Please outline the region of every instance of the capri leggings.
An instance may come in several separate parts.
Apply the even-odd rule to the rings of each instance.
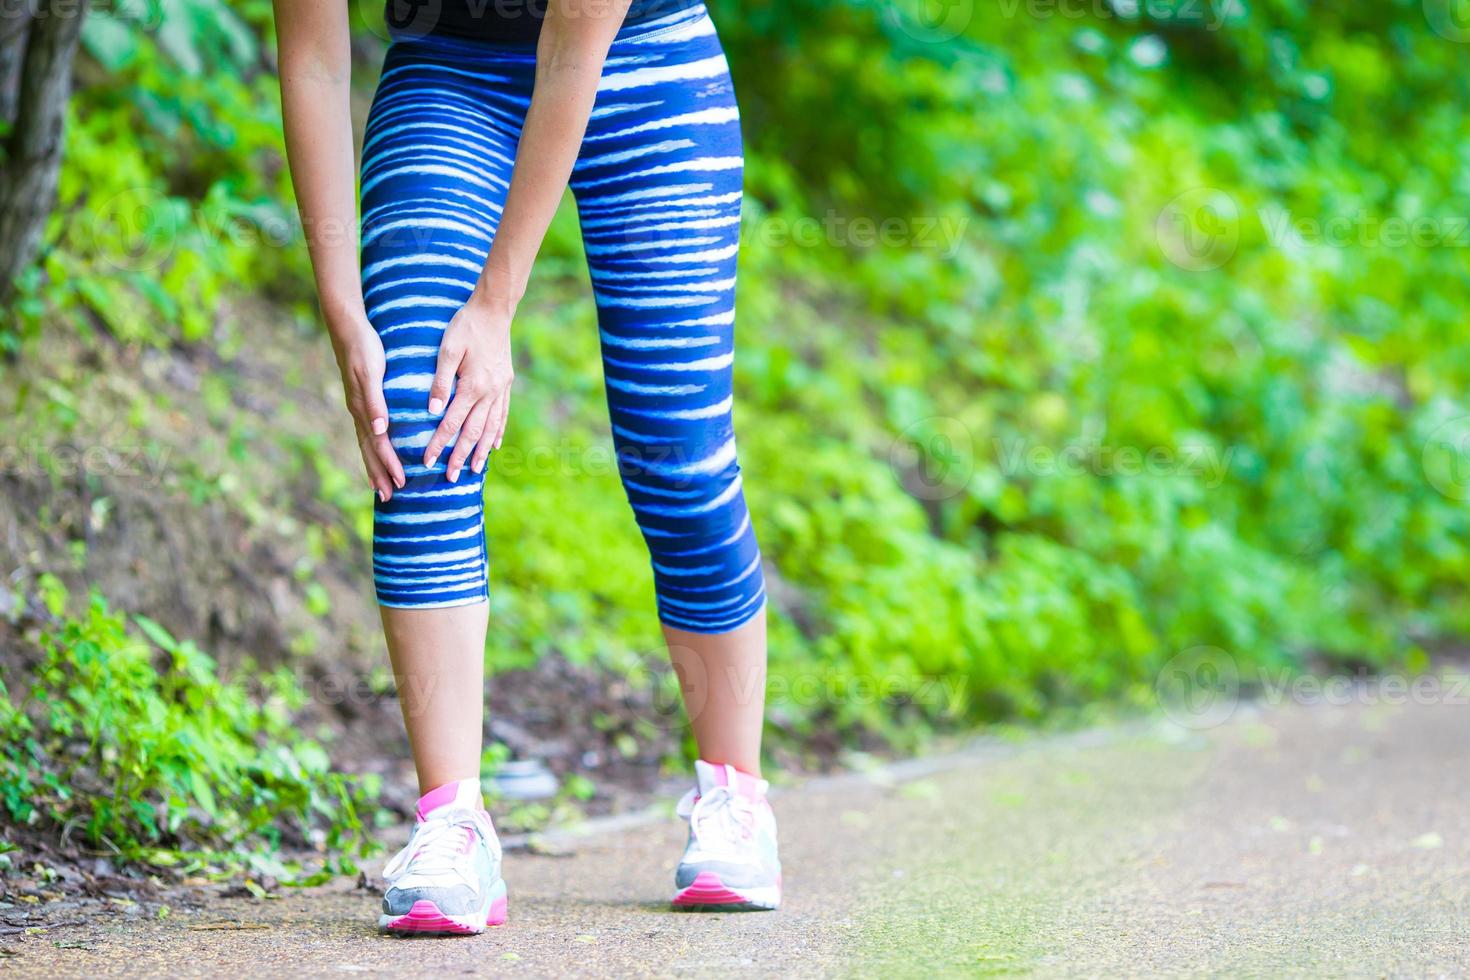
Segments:
[[[610,51],[572,179],[598,313],[607,399],[622,483],[651,555],[660,619],[670,626],[701,633],[726,633],[751,619],[765,602],[760,556],[743,495],[731,418],[735,271],[742,191],[742,151],[738,115],[725,56],[702,4],[620,31]],[[445,479],[449,448],[428,468],[421,455],[440,418],[427,412],[428,393],[444,329],[475,287],[501,214],[534,79],[535,47],[434,37],[396,39],[390,47],[366,129],[361,179],[363,293],[369,318],[385,346],[390,433],[408,480],[375,514],[374,567],[378,600],[387,607],[438,608],[482,601],[488,596],[483,479],[465,466],[456,484]]]

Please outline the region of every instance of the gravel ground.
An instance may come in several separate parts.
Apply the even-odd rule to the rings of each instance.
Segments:
[[[1198,733],[1162,722],[981,747],[956,758],[806,784],[779,797],[788,901],[778,913],[699,915],[671,912],[666,904],[683,828],[671,819],[559,843],[562,856],[513,852],[506,858],[512,920],[480,937],[435,940],[382,938],[373,931],[376,896],[344,884],[269,900],[225,899],[149,921],[97,918],[59,930],[0,938],[0,970],[18,976],[259,976],[369,973],[558,976],[784,975],[1297,976],[1448,976],[1470,972],[1465,920],[1470,896],[1470,784],[1464,773],[1470,721],[1463,704],[1242,708],[1226,724]]]

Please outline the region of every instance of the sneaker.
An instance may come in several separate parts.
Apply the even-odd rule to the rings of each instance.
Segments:
[[[688,844],[676,871],[674,907],[692,910],[772,910],[779,906],[782,884],[774,815],[766,798],[769,783],[729,766],[714,765],[701,760],[695,763],[697,784],[680,802],[676,812],[690,821]]]
[[[407,845],[386,865],[383,874],[388,883],[379,920],[380,931],[396,933],[479,934],[489,925],[501,925],[507,918],[506,886],[501,876],[501,849],[489,815],[483,809],[478,779],[465,779],[436,788],[419,799],[416,825]]]

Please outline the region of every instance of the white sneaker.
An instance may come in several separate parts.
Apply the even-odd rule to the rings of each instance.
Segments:
[[[782,883],[775,817],[766,798],[769,783],[729,766],[714,765],[701,760],[695,762],[697,785],[678,803],[677,813],[690,821],[688,844],[676,872],[675,907],[691,910],[773,910],[780,904]]]
[[[389,885],[384,895],[379,930],[397,933],[476,934],[507,921],[506,887],[501,875],[501,849],[490,818],[483,808],[479,780],[467,779],[435,788],[419,800],[416,825],[407,845],[386,866],[383,874]]]

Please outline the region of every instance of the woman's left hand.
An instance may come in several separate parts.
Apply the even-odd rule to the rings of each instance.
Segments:
[[[424,465],[431,467],[447,444],[455,443],[447,465],[447,480],[455,483],[467,458],[474,473],[482,473],[488,453],[500,446],[508,416],[510,392],[514,377],[511,357],[510,328],[514,310],[508,303],[491,301],[476,291],[450,321],[442,340],[428,406],[431,415],[444,411],[444,416],[425,449]]]

